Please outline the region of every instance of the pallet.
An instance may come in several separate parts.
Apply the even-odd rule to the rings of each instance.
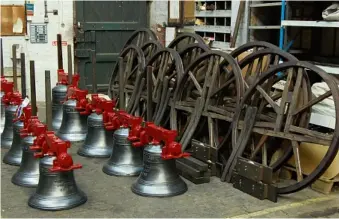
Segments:
[[[312,189],[318,192],[320,192],[324,194],[330,194],[330,193],[335,191],[339,191],[339,176],[338,176],[333,179],[328,179],[320,178],[314,182],[311,186]]]
[[[312,182],[311,188],[316,191],[325,194],[330,194],[330,193],[335,191],[339,191],[339,175],[338,175],[332,179],[328,179],[323,177],[321,177],[313,183]],[[281,170],[279,176],[280,174],[280,178],[285,179],[292,179],[293,177],[293,173],[296,173],[296,170],[294,168],[286,166],[284,166]]]

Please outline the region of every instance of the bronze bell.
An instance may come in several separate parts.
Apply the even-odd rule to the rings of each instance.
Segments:
[[[128,139],[129,129],[127,128],[119,128],[114,132],[113,137],[113,149],[110,158],[103,168],[103,172],[109,175],[122,176],[135,176],[139,175],[142,170],[143,161],[142,160],[142,148],[138,147],[133,147],[131,143]]]
[[[5,155],[3,159],[3,162],[10,165],[20,166],[22,158],[22,148],[23,146],[22,139],[20,136],[20,131],[24,126],[23,122],[22,121],[18,121],[14,123],[13,128],[13,139],[12,144],[10,149]]]
[[[93,113],[87,118],[88,133],[85,140],[84,145],[81,146],[78,151],[78,154],[82,156],[89,157],[110,157],[111,153],[112,153],[113,139],[113,131],[105,130],[103,123],[103,115],[101,114]]]
[[[78,188],[74,178],[73,170],[69,171],[61,172],[50,172],[49,168],[51,168],[53,164],[54,157],[45,157],[40,160],[40,173],[39,182],[35,193],[29,198],[28,203],[29,206],[37,209],[44,210],[49,210],[53,211],[60,210],[64,210],[73,208],[85,203],[87,200],[87,195]]]
[[[17,172],[13,175],[12,180],[11,180],[13,184],[20,186],[27,187],[35,187],[38,185],[39,179],[39,160],[34,157],[34,151],[30,150],[30,146],[32,146],[33,142],[36,137],[32,136],[28,136],[22,139],[23,146],[22,151],[22,161],[20,167]]]
[[[2,133],[4,129],[5,123],[5,105],[2,101],[2,97],[4,96],[4,92],[1,91],[0,94],[0,101],[1,107],[0,110],[1,108],[0,116],[1,116],[0,120],[1,118],[0,123],[0,133]]]
[[[186,183],[182,180],[177,172],[175,161],[175,159],[163,160],[161,156],[162,150],[160,145],[147,145],[144,150],[143,158],[144,160],[144,167],[136,182],[131,187],[132,191],[137,194],[142,196],[161,197],[166,197],[179,195],[184,193],[187,191],[187,187]]]
[[[71,99],[64,102],[63,107],[63,116],[61,125],[56,135],[63,140],[67,140],[71,142],[71,143],[82,142],[85,140],[87,133],[87,116],[83,115],[79,115],[81,114],[75,109],[77,101],[72,99]]]
[[[62,101],[65,100],[67,92],[67,85],[59,84],[53,88],[52,91],[52,127],[54,131],[57,131],[60,127],[62,122],[63,112],[63,106]]]
[[[11,147],[13,139],[13,119],[15,118],[15,114],[18,107],[17,105],[7,105],[9,106],[5,106],[5,123],[3,131],[1,134],[1,147],[7,149],[8,149]]]

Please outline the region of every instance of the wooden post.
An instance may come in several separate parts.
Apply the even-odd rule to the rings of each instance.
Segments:
[[[97,89],[96,74],[96,53],[94,49],[92,52],[92,93],[97,93]]]
[[[51,86],[50,71],[46,70],[45,73],[45,94],[46,112],[46,122],[48,129],[48,130],[52,130],[52,108],[51,91]]]
[[[21,68],[21,91],[23,100],[27,95],[26,92],[26,73],[25,58],[25,54],[23,53],[20,54]]]
[[[12,72],[13,70],[13,79],[14,87],[14,91],[18,91],[17,78],[17,65],[16,50],[16,44],[12,45],[12,56],[13,68]]]
[[[61,34],[57,34],[57,48],[58,64],[58,69],[63,69],[63,63],[62,48],[62,39]]]
[[[123,110],[125,109],[125,105],[124,88],[124,77],[123,62],[123,58],[121,57],[119,57],[119,108]]]
[[[0,47],[1,50],[0,57],[1,55],[0,59],[1,64],[0,62],[1,65],[1,76],[4,76],[4,71],[3,56],[3,51],[2,38],[0,38],[0,45],[1,49]]]
[[[31,60],[30,63],[30,80],[31,94],[31,98],[32,114],[33,116],[37,116],[37,112],[36,97],[36,92],[35,75],[35,65],[34,61]]]
[[[147,117],[147,121],[152,121],[152,115],[153,111],[152,107],[153,103],[152,97],[153,89],[152,77],[153,67],[151,66],[147,66],[147,77],[146,75],[147,83]]]
[[[72,80],[72,73],[73,69],[72,62],[72,49],[71,45],[69,45],[67,46],[68,56],[68,84],[71,84]]]

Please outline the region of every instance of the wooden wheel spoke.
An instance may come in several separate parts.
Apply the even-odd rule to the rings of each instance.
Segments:
[[[138,64],[137,67],[136,65],[132,71],[130,71],[130,72],[126,78],[126,80],[132,76],[130,75],[133,75],[134,74],[137,69],[138,71],[138,66],[139,68]]]
[[[293,118],[293,114],[298,102],[300,88],[301,86],[303,73],[301,68],[299,68],[297,72],[297,77],[293,91],[291,100],[289,101],[291,102],[285,125],[285,129],[284,127],[285,132],[287,132],[289,128],[292,123]]]
[[[289,131],[292,132],[304,135],[311,137],[312,137],[329,141],[333,138],[333,134],[327,134],[316,131],[310,130],[306,128],[299,127],[297,126],[291,125]]]
[[[250,156],[250,160],[251,159],[253,160],[257,154],[258,153],[259,153],[262,148],[265,144],[266,139],[267,141],[268,136],[266,135],[262,135],[258,143],[254,148],[254,149],[251,154]]]
[[[198,81],[195,77],[191,71],[188,72],[188,73],[190,77],[190,78],[194,84],[195,87],[198,91],[201,96],[202,94],[202,92],[203,90]]]
[[[257,85],[256,90],[259,91],[259,92],[269,104],[271,107],[272,105],[272,107],[277,114],[279,114],[280,110],[280,108],[277,104],[265,91],[260,85]]]
[[[303,176],[301,167],[300,158],[299,147],[299,143],[296,141],[292,141],[292,145],[294,157],[295,164],[296,168],[297,176],[297,181],[300,182],[303,180]]]
[[[288,101],[289,90],[290,86],[293,76],[293,68],[291,68],[287,70],[288,72],[287,80],[286,81],[283,92],[282,97],[282,99],[280,103],[280,108],[277,114],[276,126],[275,131],[280,131],[283,123],[284,114],[286,109],[286,105]]]
[[[176,109],[191,113],[193,113],[195,105],[195,102],[183,101],[177,101],[175,105],[175,107]]]
[[[306,104],[302,106],[296,110],[295,111],[293,115],[296,115],[302,112],[316,104],[331,96],[332,96],[332,92],[331,91],[327,91],[327,92],[321,95],[316,98],[313,99]]]

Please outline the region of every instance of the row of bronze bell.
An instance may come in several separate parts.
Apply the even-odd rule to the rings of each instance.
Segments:
[[[178,195],[187,191],[187,185],[180,177],[177,172],[174,160],[163,160],[161,157],[161,149],[160,145],[147,145],[144,150],[142,148],[134,147],[128,139],[129,128],[120,128],[114,132],[106,130],[103,125],[103,117],[93,112],[87,119],[87,123],[85,123],[86,117],[81,115],[75,108],[76,104],[76,100],[67,100],[63,106],[63,117],[61,126],[58,132],[58,136],[63,139],[73,142],[82,139],[85,141],[80,147],[78,151],[79,155],[87,157],[109,157],[109,159],[102,169],[105,174],[117,176],[139,176],[137,180],[132,186],[132,191],[138,195],[147,196],[159,196],[164,197]],[[82,138],[75,138],[80,135]],[[83,130],[87,130],[86,134]]]
[[[87,201],[87,195],[78,188],[74,178],[73,170],[64,172],[50,172],[49,169],[53,164],[54,157],[45,157],[39,160],[34,157],[34,152],[30,148],[32,145],[35,138],[36,137],[28,136],[22,139],[22,160],[19,168],[12,178],[12,183],[19,186],[35,188],[36,187],[35,193],[29,198],[28,205],[34,208],[45,210],[53,210],[51,211],[70,209],[80,205]]]
[[[54,157],[47,157],[40,159],[36,159],[34,156],[34,151],[30,150],[30,145],[31,147],[35,138],[36,137],[30,136],[23,138],[20,137],[20,131],[23,127],[23,122],[18,121],[13,124],[13,121],[17,107],[10,105],[5,107],[5,120],[4,129],[1,135],[2,146],[10,147],[3,159],[3,162],[10,165],[20,166],[16,173],[13,176],[11,180],[13,184],[24,187],[36,188],[35,193],[29,198],[28,205],[34,208],[45,210],[63,210],[73,208],[87,202],[87,195],[78,188],[73,175],[73,170],[64,172],[50,172],[49,169],[53,164]],[[64,119],[68,120],[67,113]],[[68,111],[66,106],[66,110],[64,113]]]
[[[76,100],[68,100],[63,105],[63,116],[60,128],[57,133],[60,138],[75,142],[84,141],[83,146],[79,148],[78,153],[83,156],[94,157],[110,157],[108,161],[103,168],[103,172],[109,175],[122,176],[139,176],[137,180],[131,187],[132,191],[138,195],[147,196],[164,197],[178,195],[187,191],[187,186],[177,173],[174,160],[163,160],[161,157],[161,147],[158,145],[148,145],[144,149],[135,147],[127,140],[129,129],[125,128],[120,128],[113,133],[104,129],[102,121],[102,115],[98,115],[94,113],[89,116],[86,124],[86,117],[81,115],[75,110]],[[37,187],[36,191],[30,198],[28,203],[30,207],[46,210],[60,210],[73,208],[86,202],[88,197],[77,187],[74,177],[73,171],[52,173],[48,170],[52,165],[53,157],[46,157],[40,160],[34,158],[34,152],[28,148],[33,144],[34,137],[29,136],[21,140],[18,130],[22,128],[22,122],[16,122],[13,126],[14,137],[12,146],[7,156],[14,154],[18,164],[20,167],[12,178],[12,182],[17,185],[27,187]],[[9,159],[3,159],[5,163],[12,164],[15,162],[8,162]],[[86,128],[88,125],[88,135]]]

